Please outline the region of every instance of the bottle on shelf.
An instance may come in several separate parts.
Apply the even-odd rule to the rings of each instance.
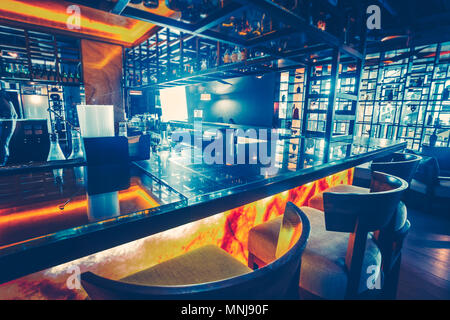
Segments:
[[[12,75],[15,79],[16,78],[18,73],[17,69],[17,65],[16,64],[12,64]]]
[[[217,67],[218,63],[217,54],[214,50],[213,52],[210,56],[210,60],[209,65],[211,67]]]
[[[9,63],[5,65],[5,72],[7,77],[11,77],[12,75],[11,68],[11,64]]]
[[[231,62],[236,63],[234,62],[238,62],[238,52],[239,52],[236,46],[231,55]]]
[[[206,59],[202,59],[201,64],[201,68],[199,69],[203,70],[206,70],[207,68],[207,64]]]
[[[241,49],[243,50],[238,50],[238,61],[245,61],[246,59],[246,53],[245,49]]]
[[[435,146],[438,138],[437,133],[438,126],[435,126],[434,130],[432,134],[429,139],[429,145],[431,146]]]
[[[73,82],[71,83],[75,82],[75,75],[72,68],[71,70],[70,68],[70,72],[68,74],[68,82]]]
[[[47,80],[55,80],[54,75],[55,75],[51,66],[49,66],[46,72],[47,74]]]
[[[223,58],[223,62],[226,64],[231,62],[231,57],[228,49],[227,49],[224,54]]]
[[[40,70],[40,76],[39,74],[40,79],[44,80],[48,80],[48,76],[47,71],[45,63],[44,66],[43,66],[39,68]]]
[[[60,78],[61,82],[68,82],[68,75],[67,70],[64,66],[63,68],[62,66],[61,79]]]
[[[53,79],[54,81],[58,81],[60,79],[61,75],[59,71],[56,67],[56,64],[54,68],[52,68]]]

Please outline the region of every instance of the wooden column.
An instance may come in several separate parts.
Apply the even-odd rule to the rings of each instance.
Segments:
[[[81,42],[83,73],[86,99],[86,104],[114,105],[114,118],[116,130],[119,122],[124,120],[125,106],[122,85],[122,65],[123,61],[122,56],[123,46],[110,44],[90,40],[82,39]]]

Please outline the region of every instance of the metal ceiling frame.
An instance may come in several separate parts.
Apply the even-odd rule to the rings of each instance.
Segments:
[[[111,11],[111,13],[118,14],[120,15],[123,11],[128,5],[130,1],[131,0],[118,0],[114,7]]]
[[[310,38],[317,39],[322,43],[326,44],[333,48],[338,48],[342,53],[346,54],[362,60],[362,54],[356,49],[345,44],[339,39],[333,35],[314,26],[309,24],[306,20],[289,10],[279,5],[271,0],[233,0],[233,2],[228,2],[224,7],[213,13],[196,24],[192,24],[159,15],[132,7],[122,7],[128,0],[120,0],[112,11],[119,12],[123,16],[152,23],[164,27],[177,30],[207,39],[245,48],[253,47],[269,41],[275,40],[291,34],[303,32],[307,34]],[[257,8],[265,12],[269,12],[272,16],[280,20],[289,24],[289,28],[278,30],[265,35],[247,40],[238,39],[210,29],[235,14],[237,14],[250,7]]]
[[[146,58],[149,59],[167,57],[156,64],[157,74],[160,66],[165,64],[167,71],[167,76],[171,74],[172,66],[182,70],[185,58],[191,54],[182,54],[179,59],[169,60],[170,56],[183,48],[189,47],[197,51],[197,60],[199,56],[199,43],[204,42],[208,45],[217,47],[217,55],[220,56],[221,44],[256,50],[262,52],[262,56],[231,64],[223,64],[201,71],[175,78],[168,77],[160,82],[137,86],[141,89],[149,87],[158,88],[207,82],[225,78],[231,78],[246,75],[274,72],[293,67],[313,65],[319,63],[327,63],[324,59],[330,51],[339,53],[343,62],[347,59],[361,61],[364,56],[358,50],[345,44],[337,37],[310,24],[303,18],[270,0],[233,0],[225,3],[224,8],[218,10],[196,23],[188,23],[132,7],[125,7],[122,12],[123,16],[157,24],[162,32],[155,34],[154,43],[150,46],[166,44]],[[269,14],[277,21],[283,21],[284,27],[247,40],[240,39],[211,29],[232,16],[249,8],[253,8]],[[287,47],[283,49],[275,48],[267,43],[300,34],[306,35],[307,42],[298,44],[298,48]],[[174,38],[158,41],[158,34],[169,35],[170,29],[179,32]],[[153,69],[153,63],[147,62],[147,70]],[[197,42],[193,45],[187,43],[193,39]],[[364,51],[364,47],[358,44],[360,50]],[[139,43],[132,51],[136,48],[142,49]],[[360,39],[365,39],[365,35],[360,35]],[[134,84],[128,88],[138,87]],[[161,29],[166,27],[166,32]]]
[[[225,11],[224,16],[220,16],[214,21],[207,20],[204,24],[203,20],[199,25],[191,24],[155,14],[147,11],[143,11],[132,7],[126,7],[122,12],[122,16],[139,20],[159,25],[160,26],[199,36],[204,38],[225,43],[232,45],[241,47],[245,46],[245,42],[241,40],[233,38],[215,31],[207,30],[202,30],[206,27],[209,26],[213,23],[219,23],[224,20],[235,12],[243,10],[240,6],[238,9],[232,10],[220,9]],[[200,32],[196,30],[201,30]]]

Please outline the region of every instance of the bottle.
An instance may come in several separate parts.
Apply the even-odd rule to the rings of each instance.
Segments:
[[[40,73],[39,78],[43,80],[47,80],[47,74],[46,65],[45,65],[41,67],[40,68]]]
[[[47,160],[48,161],[64,160],[66,159],[62,151],[58,141],[58,136],[56,133],[52,133],[51,135],[50,133],[50,148]]]
[[[166,130],[162,131],[161,134],[161,141],[158,149],[160,150],[158,151],[170,151],[170,144],[168,140],[168,136],[167,127]]]
[[[238,61],[238,51],[236,46],[231,55],[231,62],[235,63],[236,62]]]
[[[215,51],[213,51],[210,57],[210,61],[209,65],[212,67],[217,67],[218,65],[218,60],[217,55]]]
[[[72,68],[71,70],[70,68],[70,71],[68,77],[68,81],[71,82],[75,82],[75,75]]]
[[[231,59],[228,49],[227,49],[224,54],[223,58],[223,62],[226,64],[231,62]]]
[[[123,121],[121,122],[119,122],[119,136],[123,136],[127,137],[127,122]]]
[[[47,70],[47,79],[50,80],[55,80],[55,75],[52,67],[50,65],[49,68]]]
[[[249,57],[249,51],[245,48],[241,51],[242,59],[243,61],[247,60]]]
[[[13,77],[13,65],[10,63],[9,62],[7,69],[7,76],[9,77]]]
[[[68,82],[68,74],[66,68],[63,68],[62,73],[62,77],[61,81],[64,82]]]
[[[206,70],[207,68],[207,66],[206,59],[202,59],[201,64],[201,70]]]
[[[438,138],[437,133],[437,126],[435,126],[434,132],[432,134],[429,139],[429,145],[431,146],[435,146]]]
[[[72,130],[72,151],[68,159],[83,159],[84,157],[84,150],[80,134],[77,130]]]

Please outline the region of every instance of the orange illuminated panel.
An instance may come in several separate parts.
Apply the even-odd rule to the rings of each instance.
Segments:
[[[87,213],[87,199],[83,196],[72,200],[62,210],[58,207],[66,200],[61,200],[57,202],[48,203],[37,208],[33,209],[26,207],[22,207],[0,210],[0,248],[22,242],[54,232],[87,224],[91,222]],[[151,196],[140,187],[135,185],[124,191],[120,191],[118,195],[121,213],[131,213],[140,210],[153,208],[159,205]]]
[[[88,7],[77,5],[80,9],[80,29],[69,29],[67,22],[73,23],[77,21],[74,17],[74,11],[68,10],[73,3],[62,1],[49,0],[37,1],[15,0],[1,0],[0,9],[0,18],[13,21],[45,27],[74,32],[83,34],[109,41],[131,45],[143,37],[156,27],[154,24],[149,23],[124,17]],[[175,13],[165,6],[164,1],[161,1],[159,8],[152,11],[157,14],[165,16],[171,16]]]
[[[85,299],[87,295],[83,289],[69,289],[66,282],[73,273],[72,266],[77,266],[81,272],[90,271],[111,279],[119,279],[207,244],[214,244],[225,250],[243,263],[247,265],[248,253],[247,244],[249,230],[254,226],[283,214],[286,203],[290,201],[300,207],[306,205],[310,198],[330,187],[341,184],[352,184],[354,171],[352,168],[278,194],[248,204],[231,210],[172,229],[100,252],[39,272],[14,280],[0,286],[0,299]]]

